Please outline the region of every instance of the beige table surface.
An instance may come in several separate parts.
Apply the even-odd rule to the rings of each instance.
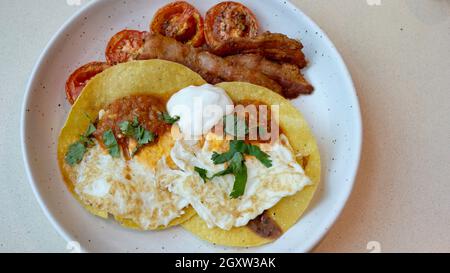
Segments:
[[[314,252],[368,252],[368,243],[379,246],[383,252],[433,252],[450,251],[450,0],[293,0],[297,5],[327,32],[344,58],[354,79],[360,100],[364,126],[364,142],[361,165],[354,190],[343,213],[329,233],[316,248]],[[83,0],[81,6],[69,6],[65,0],[0,0],[0,7],[0,183],[0,251],[39,251],[66,252],[66,243],[53,229],[36,202],[24,173],[19,136],[19,126],[21,107],[27,79],[39,55],[50,38],[68,17],[87,2]]]

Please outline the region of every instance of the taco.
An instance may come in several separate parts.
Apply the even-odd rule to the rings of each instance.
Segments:
[[[221,83],[217,85],[225,90],[235,104],[246,104],[250,101],[258,104],[279,106],[280,141],[275,142],[274,145],[282,144],[284,151],[277,155],[277,151],[267,152],[271,157],[273,166],[260,174],[262,178],[254,175],[255,179],[263,180],[260,184],[272,190],[265,199],[269,199],[268,204],[261,204],[265,211],[261,214],[261,207],[253,211],[252,218],[255,214],[259,215],[244,224],[238,222],[245,217],[236,216],[233,228],[213,226],[197,214],[181,226],[203,239],[219,245],[245,247],[256,246],[268,243],[277,239],[298,221],[310,202],[319,183],[321,167],[319,151],[315,140],[306,122],[300,113],[290,102],[274,92],[262,87],[247,83]],[[241,216],[252,210],[250,206],[239,200],[232,200],[218,207],[217,215],[228,208],[240,208]],[[248,194],[247,202],[253,198],[258,198],[257,194]],[[227,216],[224,212],[222,219],[215,219],[218,223]],[[250,185],[253,181],[247,181],[247,191]],[[283,183],[297,180],[298,183]],[[264,150],[271,150],[267,146]],[[305,177],[300,174],[304,171]],[[295,168],[287,168],[288,165]],[[295,169],[301,166],[301,170]],[[281,186],[281,190],[276,188]]]
[[[90,212],[106,219],[110,214],[124,226],[143,230],[160,228],[175,225],[188,219],[195,213],[184,200],[161,188],[158,182],[158,176],[170,163],[157,165],[159,159],[168,154],[171,143],[169,125],[158,119],[158,115],[164,114],[164,101],[171,94],[189,85],[199,85],[204,83],[202,78],[184,66],[159,60],[153,60],[119,65],[108,69],[91,79],[73,106],[59,137],[58,144],[58,162],[65,182],[78,201]],[[118,138],[120,124],[129,131],[131,137]],[[132,151],[123,152],[133,145]],[[138,145],[142,146],[134,152]]]

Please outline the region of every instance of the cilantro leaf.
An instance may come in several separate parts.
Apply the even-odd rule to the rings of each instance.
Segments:
[[[119,127],[122,133],[128,137],[133,137],[138,143],[138,144],[133,150],[131,154],[131,156],[133,156],[137,153],[138,149],[142,147],[142,146],[151,142],[153,142],[156,137],[157,136],[153,133],[147,130],[142,126],[140,125],[137,117],[134,117],[133,122],[128,121],[124,121],[119,124]]]
[[[272,162],[269,155],[261,150],[258,146],[250,145],[252,144],[247,144],[242,140],[231,140],[229,146],[229,150],[226,152],[221,154],[214,152],[212,156],[212,161],[216,164],[222,164],[231,160],[236,153],[243,153],[248,155],[255,156],[264,166],[268,167],[272,167]]]
[[[208,178],[207,174],[207,170],[199,167],[194,167],[194,169],[199,175],[203,180],[205,184],[210,178]]]
[[[140,140],[143,136],[145,130],[142,126],[138,126],[137,128],[136,126],[134,133],[134,137],[136,140]]]
[[[272,167],[272,160],[271,160],[269,155],[261,150],[258,146],[251,145],[247,145],[247,150],[246,154],[256,157],[264,166],[268,168]]]
[[[171,117],[167,112],[164,112],[159,114],[159,120],[163,121],[168,124],[172,124],[171,125],[179,121],[180,117],[178,116]]]
[[[230,151],[234,151],[236,154],[236,152],[245,153],[247,150],[247,144],[242,140],[231,140],[229,146],[230,147]]]
[[[140,145],[144,145],[149,143],[153,141],[155,137],[155,135],[151,132],[147,130],[144,129],[143,133],[142,134],[138,140],[138,144]]]
[[[139,122],[137,117],[136,115],[133,119],[133,121],[132,126],[135,127],[139,126]]]
[[[67,153],[65,156],[65,161],[71,166],[80,163],[86,151],[86,148],[84,144],[79,141],[76,142],[70,145]]]
[[[224,170],[217,173],[212,176],[211,179],[215,178],[216,177],[224,176],[230,174],[234,173],[233,172],[232,168],[229,166],[228,168],[224,169]]]
[[[235,177],[235,179],[232,192],[230,193],[230,197],[235,198],[237,198],[241,196],[245,193],[245,189],[247,181],[247,168],[245,164],[243,164],[241,169],[238,170],[238,172],[234,173]]]
[[[94,145],[94,143],[91,137],[94,132],[95,132],[96,128],[94,124],[93,123],[89,123],[88,127],[83,135],[80,135],[80,137],[78,141],[69,146],[68,151],[65,156],[65,161],[71,166],[72,166],[81,162],[83,157],[86,152],[87,148]]]
[[[142,146],[151,142],[155,140],[156,135],[144,129],[140,129],[136,130],[139,131],[139,139],[137,139],[138,143],[138,144],[133,150],[131,154],[132,157],[135,157],[134,156]],[[143,127],[138,127],[141,128]]]
[[[220,154],[216,152],[213,152],[211,159],[215,165],[222,164],[230,160],[234,154],[234,152],[228,151],[227,152]]]
[[[214,152],[211,158],[214,163],[214,164],[219,165],[217,164],[222,164],[231,160],[236,153],[241,152],[245,152],[246,150],[246,145],[244,141],[242,140],[231,140],[229,146],[229,151],[226,152],[221,154]]]
[[[114,134],[110,128],[109,130],[104,133],[103,136],[103,141],[109,152],[111,156],[116,158],[119,157],[120,157],[120,151],[119,146],[115,137]]]
[[[119,128],[124,135],[127,136],[133,136],[134,134],[134,129],[130,122],[128,121],[124,121],[120,123],[119,124]]]
[[[247,168],[244,162],[244,159],[242,154],[237,152],[231,161],[230,166],[232,170],[235,177],[233,188],[232,192],[230,193],[230,197],[234,198],[238,198],[244,194],[248,176],[247,172]]]
[[[242,166],[244,162],[244,155],[243,157],[242,153],[235,153],[233,157],[230,162],[230,165],[229,165],[233,172],[233,173],[239,170]]]
[[[80,137],[79,142],[83,144],[85,146],[89,147],[94,145],[94,141],[92,139],[92,135],[96,130],[96,128],[94,124],[93,123],[89,123],[88,127],[83,135],[80,135]]]
[[[210,179],[221,176],[224,176],[229,174],[233,174],[235,178],[232,192],[230,193],[230,197],[234,198],[238,198],[244,194],[248,176],[244,158],[243,154],[240,152],[236,152],[231,159],[229,166],[225,169],[213,175]],[[197,169],[196,171],[200,173]]]
[[[245,193],[245,189],[248,177],[247,168],[245,164],[244,154],[250,155],[256,157],[262,164],[268,168],[272,166],[272,162],[269,155],[261,150],[258,146],[247,144],[242,140],[232,140],[229,144],[229,150],[226,152],[221,154],[214,152],[211,158],[214,164],[218,165],[224,163],[229,162],[229,166],[224,170],[213,175],[211,179],[215,177],[222,176],[229,174],[233,174],[235,178],[232,192],[230,194],[230,198],[237,198],[241,196]]]
[[[91,122],[88,126],[88,127],[84,135],[86,137],[90,137],[96,130],[96,128],[94,124],[92,123]]]
[[[233,156],[228,167],[224,170],[213,175],[211,179],[215,177],[222,176],[230,174],[233,174],[235,178],[232,192],[230,193],[230,197],[234,198],[238,198],[244,194],[247,181],[247,167],[246,167],[243,154],[240,152],[236,152]]]

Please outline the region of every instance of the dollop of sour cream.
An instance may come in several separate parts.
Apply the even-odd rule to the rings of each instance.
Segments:
[[[171,97],[167,104],[168,113],[173,117],[177,116],[179,117],[178,126],[185,137],[194,140],[200,136],[209,132],[225,115],[230,115],[233,111],[233,102],[227,94],[224,89],[209,84],[205,84],[201,86],[190,86],[180,90]]]

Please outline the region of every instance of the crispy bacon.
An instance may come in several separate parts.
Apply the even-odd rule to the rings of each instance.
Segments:
[[[281,85],[283,96],[287,98],[295,98],[302,94],[311,94],[314,89],[312,85],[308,83],[301,73],[300,69],[295,65],[284,63],[278,63],[268,60],[260,55],[252,54],[243,54],[239,55],[235,55],[224,58],[227,60],[234,66],[243,67],[253,70],[257,70],[264,74]]]
[[[276,33],[266,32],[256,37],[237,37],[231,38],[221,43],[209,48],[209,51],[219,56],[227,56],[241,54],[257,54],[265,57],[268,59],[280,62],[294,64],[303,69],[306,66],[307,62],[302,51],[303,45],[298,41],[290,38],[285,35]]]

